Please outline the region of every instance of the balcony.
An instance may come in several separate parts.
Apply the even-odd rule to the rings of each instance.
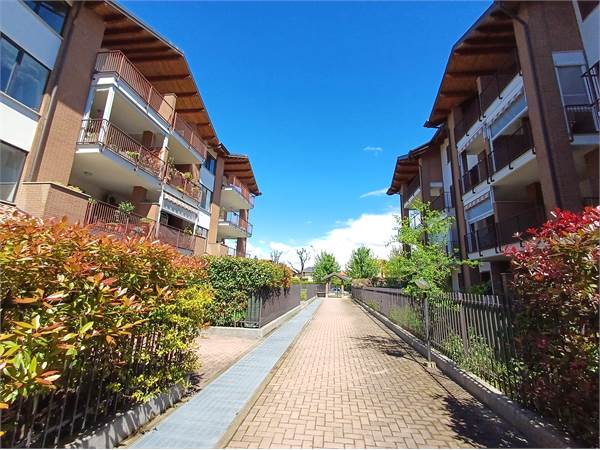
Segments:
[[[407,187],[406,194],[406,203],[408,203],[411,198],[416,194],[417,190],[419,190],[420,186],[420,178],[418,174],[410,181],[410,182]]]
[[[240,217],[238,213],[231,211],[221,211],[219,218],[219,223],[218,234],[220,239],[229,239],[246,238],[252,236],[252,225],[246,220]]]
[[[545,210],[540,206],[534,206],[534,207],[496,222],[492,225],[481,228],[465,235],[465,239],[468,254],[477,253],[482,257],[484,251],[494,249],[497,254],[502,252],[502,246],[516,242],[526,233],[529,228],[535,228],[541,226],[545,220]],[[520,235],[518,238],[517,233]]]
[[[592,103],[590,104],[573,104],[564,106],[567,122],[569,137],[572,142],[576,134],[597,134],[599,130],[598,117],[598,103]]]
[[[225,176],[223,179],[223,188],[221,194],[221,206],[235,210],[247,210],[254,207],[255,196],[251,193],[244,183],[235,176]]]
[[[600,62],[597,62],[591,67],[583,75],[584,80],[592,97],[592,102],[598,107],[600,107]],[[595,111],[598,113],[598,110]]]
[[[497,136],[492,143],[493,150],[488,157],[490,162],[489,166],[492,170],[492,174],[497,172],[507,166],[512,170],[511,163],[529,150],[534,148],[531,134],[531,130],[528,122],[524,122],[517,130],[509,134]]]
[[[508,66],[489,76],[482,77],[481,87],[481,91],[479,95],[479,102],[482,116],[496,99],[502,99],[502,92],[520,71],[519,63],[516,61]]]
[[[121,51],[115,50],[103,51],[98,53],[95,66],[95,73],[111,74],[128,85],[134,91],[135,91],[148,107],[152,108],[156,113],[170,125],[173,123],[175,113],[174,107],[169,104],[161,93],[156,90],[153,86],[135,66]]]
[[[158,229],[158,238],[160,241],[172,246],[186,254],[192,254],[195,247],[197,237],[190,231],[183,230],[161,223]]]
[[[434,210],[441,211],[445,211],[448,209],[452,208],[452,198],[450,192],[444,192],[436,197],[433,197],[430,201],[430,208]]]
[[[462,183],[462,193],[464,194],[470,190],[474,190],[475,187],[484,181],[489,181],[488,178],[490,175],[488,157],[484,157],[486,158],[480,160],[471,168],[467,172],[462,174],[461,179]]]
[[[94,71],[99,74],[109,74],[122,81],[141,98],[146,107],[150,108],[161,118],[166,122],[172,133],[176,134],[185,142],[188,149],[195,153],[198,160],[202,161],[206,159],[207,149],[203,141],[194,130],[192,126],[175,111],[174,107],[165,98],[122,52],[117,50],[98,52]]]
[[[134,213],[125,213],[119,210],[118,207],[102,202],[90,202],[87,206],[84,223],[92,233],[99,234],[109,234],[121,239],[128,237],[135,238],[143,238],[153,239],[156,225],[155,221],[138,215]]]
[[[123,159],[132,165],[135,171],[140,169],[161,180],[165,169],[165,163],[159,156],[160,149],[148,149],[113,124],[106,120],[100,119],[88,119],[83,121],[80,136],[77,143],[79,146],[86,145],[91,145],[101,147],[109,150]]]
[[[201,189],[199,185],[191,179],[191,175],[185,174],[173,167],[169,167],[166,172],[167,172],[165,180],[168,184],[176,189],[180,192],[185,194],[196,201],[200,201],[201,193]]]

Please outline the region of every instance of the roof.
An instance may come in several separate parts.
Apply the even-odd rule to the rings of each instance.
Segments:
[[[494,74],[499,68],[504,67],[513,60],[516,50],[516,46],[512,19],[505,14],[498,3],[494,2],[459,40],[452,47],[448,60],[434,103],[433,107],[426,125],[435,125],[443,122],[452,109],[477,93],[477,86],[476,81],[478,76]],[[515,1],[510,6],[515,7]]]
[[[231,154],[226,150],[224,146],[221,146],[224,152],[226,152],[224,159],[224,173],[235,176],[243,182],[247,186],[251,193],[257,196],[262,195],[256,181],[250,161],[248,156]]]
[[[113,0],[97,0],[90,2],[86,2],[86,6],[92,9],[103,18],[106,27],[102,44],[102,48],[122,51],[152,84],[159,91],[163,94],[173,93],[177,95],[175,111],[190,124],[196,126],[201,137],[210,145],[217,146],[219,141],[187,61],[182,51],[166,39],[154,31],[147,25]]]
[[[326,276],[321,280],[323,281],[327,281],[331,279],[332,278],[336,277],[342,280],[343,281],[350,281],[351,279],[351,277],[350,277],[345,274],[340,272],[341,273],[331,273]]]

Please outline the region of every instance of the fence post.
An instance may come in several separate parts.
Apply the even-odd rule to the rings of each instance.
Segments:
[[[467,329],[465,313],[464,306],[464,299],[462,293],[458,293],[459,305],[459,311],[460,327],[461,337],[463,342],[463,346],[465,357],[468,353],[468,342]]]

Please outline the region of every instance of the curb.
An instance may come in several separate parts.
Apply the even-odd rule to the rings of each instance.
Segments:
[[[451,360],[432,348],[431,353],[431,358],[442,372],[523,434],[528,440],[541,448],[578,448],[577,443],[538,415],[522,407],[493,387],[468,372],[461,369]],[[362,302],[353,298],[354,302],[401,338],[422,355],[426,357],[427,353],[426,345],[413,335],[391,321],[387,317],[371,308]]]
[[[312,315],[292,341],[280,358],[255,391],[252,396],[223,434],[219,440],[216,446],[217,449],[225,448],[230,441],[237,430],[269,383],[272,379],[275,373],[283,363],[290,351],[306,328],[312,321],[321,305],[319,305]],[[303,308],[318,298],[314,297],[304,302],[305,306],[299,305]]]

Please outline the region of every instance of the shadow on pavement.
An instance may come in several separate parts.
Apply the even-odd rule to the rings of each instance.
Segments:
[[[460,438],[467,443],[476,447],[495,448],[529,448],[530,446],[526,439],[521,436],[510,429],[508,425],[482,404],[472,399],[458,399],[451,395],[436,395],[434,398],[442,401],[450,416],[451,421],[450,426]]]
[[[399,347],[398,340],[388,337],[373,335],[367,335],[365,336],[353,338],[359,342],[359,348],[364,349],[371,348],[391,356],[400,358],[406,356],[405,352]]]

